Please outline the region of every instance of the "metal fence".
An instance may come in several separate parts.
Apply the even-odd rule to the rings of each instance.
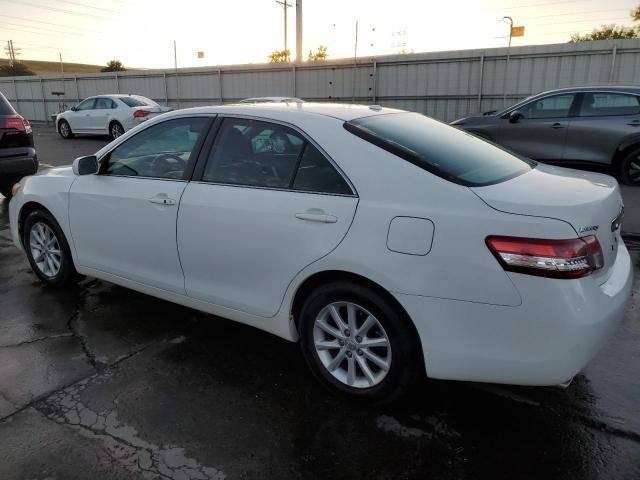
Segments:
[[[243,65],[193,69],[161,70],[57,76],[12,77],[0,78],[0,89],[22,115],[31,120],[45,121],[58,111],[60,102],[72,106],[85,97],[99,94],[120,93],[140,94],[175,108],[227,103],[254,96],[295,96],[309,100],[377,104],[420,112],[445,121],[482,111],[497,109],[540,91],[567,86],[605,84],[640,84],[640,40],[609,40],[591,42],[414,54],[390,56],[298,64]],[[64,96],[56,97],[52,92],[64,92]]]

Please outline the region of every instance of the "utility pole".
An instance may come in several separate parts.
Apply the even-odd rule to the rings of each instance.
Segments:
[[[296,5],[296,62],[303,62],[303,15],[302,4],[303,0],[297,0]]]
[[[174,67],[176,75],[177,75],[177,68],[178,70],[177,63],[177,55],[176,40],[173,41],[174,57]]]
[[[506,95],[507,95],[506,91],[508,70],[510,58],[510,49],[512,40],[513,30],[513,18],[509,16],[505,16],[500,20],[509,24],[509,28],[508,47],[506,59],[504,78],[503,106],[506,107]]]
[[[352,102],[355,103],[356,91],[356,83],[357,61],[358,35],[358,21],[356,21],[355,26],[355,31],[354,54],[354,62],[353,66],[352,85]]]
[[[284,51],[288,50],[287,41],[287,9],[293,6],[286,1],[288,0],[276,0],[276,3],[281,5],[283,7],[284,13]]]

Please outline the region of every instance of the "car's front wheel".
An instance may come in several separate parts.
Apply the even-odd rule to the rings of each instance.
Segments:
[[[50,213],[44,210],[35,210],[28,215],[24,222],[22,233],[23,237],[23,245],[29,262],[33,270],[42,281],[53,286],[63,286],[72,282],[78,277],[75,270],[67,241],[59,225]]]
[[[373,290],[363,286],[346,282],[336,282],[319,287],[306,300],[301,310],[299,321],[302,351],[309,366],[323,384],[357,399],[372,402],[384,402],[394,400],[416,379],[418,374],[423,371],[422,362],[415,331],[409,324],[403,313],[385,298]]]
[[[110,124],[109,129],[109,133],[112,139],[116,139],[117,138],[125,133],[123,127],[119,122],[115,121]]]
[[[620,164],[621,169],[620,172],[620,179],[624,184],[629,185],[640,186],[640,147],[632,151],[623,158]]]
[[[58,127],[59,133],[63,139],[71,139],[74,135],[69,124],[66,120],[61,120]]]

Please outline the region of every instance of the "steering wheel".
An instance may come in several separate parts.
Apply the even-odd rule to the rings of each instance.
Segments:
[[[175,154],[169,153],[161,154],[152,160],[150,167],[152,172],[163,175],[168,173],[180,171],[184,171],[187,162]]]

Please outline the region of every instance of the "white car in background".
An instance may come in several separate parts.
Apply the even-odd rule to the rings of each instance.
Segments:
[[[299,341],[310,368],[323,383],[354,397],[375,401],[390,399],[421,377],[528,385],[564,385],[585,366],[617,328],[631,293],[632,263],[619,232],[623,206],[618,183],[609,176],[544,165],[518,157],[494,145],[422,115],[377,106],[273,103],[184,109],[161,116],[120,137],[91,156],[76,159],[72,167],[50,169],[17,183],[9,208],[13,242],[25,252],[33,270],[46,285],[61,286],[75,280],[77,272],[250,325],[292,341]]]
[[[111,94],[88,97],[79,104],[71,109],[57,115],[56,120],[56,129],[61,136],[66,139],[73,138],[74,134],[84,134],[107,135],[114,139],[141,123],[146,121],[155,116],[173,110],[169,107],[161,106],[151,99],[138,95]]]

